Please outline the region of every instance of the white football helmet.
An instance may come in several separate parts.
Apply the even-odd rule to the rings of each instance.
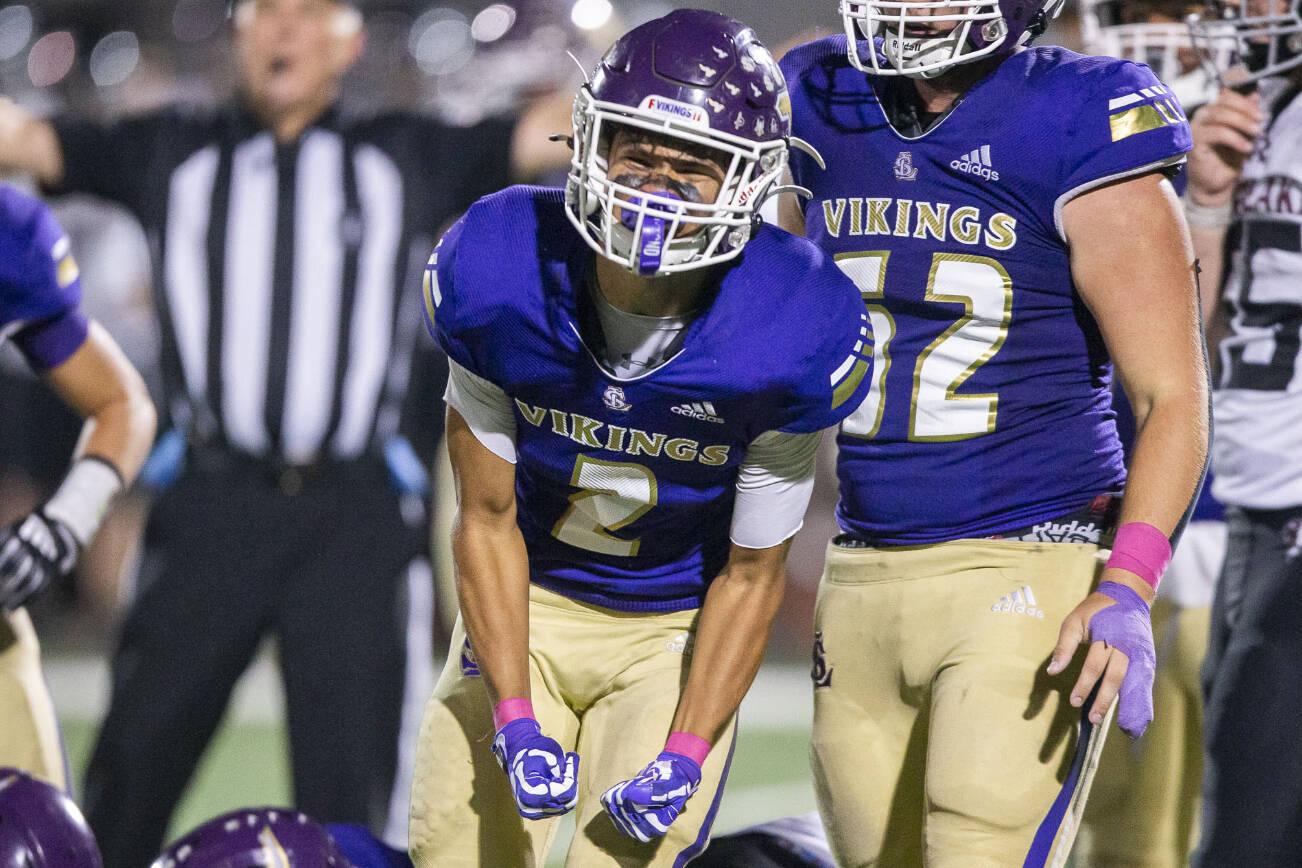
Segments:
[[[1188,23],[1193,42],[1204,65],[1223,85],[1240,86],[1271,76],[1283,75],[1302,64],[1302,0],[1209,0],[1203,13],[1189,16]],[[1237,75],[1228,81],[1223,73],[1239,62],[1246,68],[1246,75]]]
[[[1209,75],[1200,63],[1184,18],[1192,4],[1176,0],[1081,0],[1082,35],[1087,53],[1115,57],[1147,64],[1162,81],[1172,89],[1186,112],[1213,99],[1219,87],[1216,78]]]
[[[956,65],[970,62],[995,53],[1010,53],[1042,32],[1048,20],[1057,16],[1063,7],[1065,0],[851,0],[840,0],[840,12],[847,37],[849,60],[859,70],[878,75],[904,75],[916,77],[933,77]],[[945,31],[930,36],[923,29],[935,24],[952,25]],[[868,41],[866,61],[858,43],[860,39]]]

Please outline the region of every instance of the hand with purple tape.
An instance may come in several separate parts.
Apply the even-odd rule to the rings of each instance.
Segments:
[[[1117,723],[1132,739],[1141,736],[1153,718],[1152,694],[1155,669],[1155,657],[1149,606],[1136,590],[1120,582],[1106,580],[1065,618],[1047,672],[1054,676],[1065,670],[1081,644],[1088,642],[1090,646],[1079,677],[1070,694],[1070,704],[1080,708],[1097,685],[1097,694],[1089,713],[1090,722],[1100,724],[1114,700],[1119,699]]]
[[[1102,582],[1097,592],[1113,599],[1116,603],[1093,614],[1089,624],[1091,640],[1100,641],[1126,655],[1127,665],[1119,693],[1118,726],[1133,738],[1139,738],[1153,719],[1153,685],[1155,674],[1155,652],[1151,626],[1150,609],[1136,591],[1120,583]]]

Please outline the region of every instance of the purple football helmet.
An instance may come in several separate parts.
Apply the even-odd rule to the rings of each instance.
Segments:
[[[0,768],[0,867],[5,868],[102,868],[101,857],[93,836],[81,812],[67,794],[57,788],[26,773],[12,768]]]
[[[853,0],[840,0],[840,12],[846,32],[850,62],[859,70],[880,75],[905,75],[915,77],[933,77],[956,65],[970,62],[995,53],[1008,54],[1043,32],[1048,20],[1059,15],[1065,0]],[[917,29],[932,24],[952,25],[946,32],[931,36],[919,35]],[[866,62],[856,41],[861,37],[871,45]]]
[[[1302,0],[1211,0],[1205,4],[1205,13],[1188,16],[1190,34],[1204,67],[1224,85],[1237,87],[1271,76],[1285,75],[1302,63]],[[1242,64],[1247,73],[1226,80],[1224,73],[1235,64]]]
[[[175,842],[155,860],[151,868],[354,868],[326,830],[305,815],[292,809],[250,808],[231,812],[210,820]]]
[[[779,185],[787,163],[790,128],[790,104],[784,77],[772,56],[748,26],[718,13],[682,8],[638,27],[617,40],[576,96],[573,115],[574,151],[565,192],[570,220],[594,251],[645,277],[713,265],[736,257],[750,236],[761,203]],[[685,148],[709,147],[726,175],[715,202],[695,202],[673,194],[646,193],[608,176],[610,144],[615,127],[634,128]],[[675,237],[683,224],[701,227],[689,235]]]

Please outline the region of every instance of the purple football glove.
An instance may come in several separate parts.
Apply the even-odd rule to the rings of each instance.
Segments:
[[[1120,728],[1132,738],[1139,738],[1153,718],[1153,686],[1155,671],[1155,655],[1149,607],[1133,589],[1117,582],[1102,582],[1096,591],[1117,602],[1095,613],[1089,623],[1091,641],[1102,641],[1126,655],[1128,667],[1120,689],[1117,721]]]
[[[577,753],[564,751],[556,741],[543,735],[537,721],[531,718],[517,718],[501,728],[494,739],[492,750],[503,770],[507,772],[518,811],[525,819],[537,819],[565,814],[576,805],[577,798],[577,774],[579,758]]]
[[[669,827],[682,811],[687,800],[696,792],[701,780],[701,768],[694,760],[676,753],[664,751],[632,779],[616,784],[602,795],[602,803],[620,831],[644,843],[665,834]]]

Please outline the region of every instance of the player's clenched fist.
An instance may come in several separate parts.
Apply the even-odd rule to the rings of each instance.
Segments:
[[[10,611],[19,607],[30,597],[44,588],[57,577],[65,576],[71,572],[76,562],[80,545],[70,529],[60,521],[47,517],[40,509],[0,532],[0,609]]]
[[[693,759],[668,751],[664,751],[632,779],[617,784],[603,793],[602,802],[619,831],[642,842],[647,842],[666,833],[673,822],[682,812],[686,802],[696,791],[701,781],[701,767]]]
[[[1221,90],[1216,99],[1196,112],[1191,122],[1194,148],[1188,159],[1189,195],[1196,204],[1209,207],[1226,204],[1241,173],[1244,161],[1253,151],[1256,140],[1263,132],[1266,119],[1259,93],[1242,94],[1227,88]]]
[[[529,820],[564,814],[575,806],[577,799],[577,775],[579,759],[577,753],[564,751],[555,740],[543,735],[537,721],[531,718],[518,718],[503,726],[497,733],[492,748],[499,764],[508,775],[519,814]]]

